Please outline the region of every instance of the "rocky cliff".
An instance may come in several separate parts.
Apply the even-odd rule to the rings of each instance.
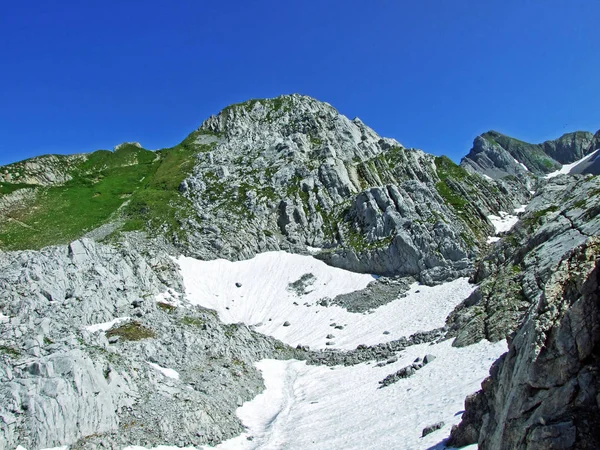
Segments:
[[[478,442],[481,449],[526,448],[530,449],[573,448],[597,448],[600,443],[598,429],[600,418],[597,381],[600,334],[598,267],[600,226],[599,209],[600,182],[597,177],[580,177],[562,176],[547,184],[535,197],[516,226],[477,267],[475,281],[480,283],[479,289],[450,315],[448,322],[452,334],[456,336],[455,345],[465,345],[483,339],[498,340],[509,336],[509,352],[494,365],[480,392],[467,400],[463,422],[453,433],[451,444],[460,445]]]
[[[600,259],[600,241],[595,237],[567,252],[545,284],[542,296],[531,308],[523,324],[509,341],[509,352],[496,362],[490,372],[491,376],[482,385],[482,391],[467,399],[463,422],[455,429],[448,444],[459,446],[477,442],[480,449],[595,449],[600,447],[600,351],[600,290],[599,281]]]
[[[515,227],[496,244],[491,252],[478,263],[473,278],[480,287],[448,318],[448,323],[456,338],[455,345],[467,345],[482,339],[494,341],[504,338],[515,330],[531,305],[539,300],[543,287],[565,254],[573,248],[582,244],[590,237],[600,235],[600,179],[593,177],[587,178],[564,176],[553,179],[540,190],[528,206]]]

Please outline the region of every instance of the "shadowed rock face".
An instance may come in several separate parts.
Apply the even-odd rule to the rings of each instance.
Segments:
[[[460,446],[477,441],[480,449],[595,449],[600,447],[600,258],[600,239],[595,236],[566,254],[545,285],[543,295],[531,309],[525,321],[509,342],[509,352],[496,362],[490,372],[490,377],[483,382],[481,391],[467,401],[463,421],[453,432],[450,444]]]

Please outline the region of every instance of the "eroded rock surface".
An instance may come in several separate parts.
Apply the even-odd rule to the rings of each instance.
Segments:
[[[591,237],[600,235],[600,177],[581,177],[563,176],[552,180],[536,195],[515,227],[497,243],[492,252],[478,263],[473,279],[480,287],[450,315],[447,321],[452,335],[456,337],[454,345],[468,345],[483,339],[494,341],[503,339],[515,330],[521,323],[530,306],[538,302],[549,279],[566,253],[585,242]]]
[[[466,402],[466,412],[461,423],[453,432],[449,444],[459,446],[477,442],[480,449],[594,449],[600,447],[600,277],[600,238],[592,237],[566,254],[545,283],[542,296],[531,308],[524,323],[509,342],[509,352],[499,359],[491,369],[490,377],[482,383],[482,390]]]
[[[290,357],[294,351],[274,340],[255,333],[242,325],[222,325],[214,312],[184,304],[182,282],[170,257],[159,251],[142,254],[126,243],[117,248],[101,245],[85,239],[60,247],[51,247],[41,251],[0,253],[0,450],[14,449],[18,444],[34,449],[68,444],[78,448],[96,448],[100,442],[115,449],[127,444],[156,445],[167,442],[179,445],[197,445],[217,442],[240,433],[242,428],[235,414],[236,407],[263,391],[262,379],[252,363],[267,357]],[[87,327],[104,323],[103,331]]]

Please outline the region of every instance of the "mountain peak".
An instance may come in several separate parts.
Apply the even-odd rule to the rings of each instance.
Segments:
[[[142,145],[138,142],[133,141],[131,142],[124,142],[115,146],[114,145],[113,151],[116,151],[122,148],[128,147],[131,146],[142,149]]]
[[[521,175],[527,172],[531,172],[537,175],[544,175],[559,169],[562,165],[572,163],[581,159],[596,149],[594,135],[585,131],[578,131],[567,133],[554,140],[548,140],[539,144],[531,144],[503,134],[494,130],[490,130],[476,137],[471,150],[461,161],[461,165],[470,170],[482,173],[493,178],[501,178],[507,176]]]
[[[308,96],[297,94],[289,94],[272,98],[258,99],[251,99],[244,102],[233,104],[226,107],[216,115],[211,116],[203,122],[199,129],[219,134],[251,129],[257,126],[264,128],[279,128],[292,122],[309,122],[315,117],[334,119],[340,115],[337,110],[330,105]]]

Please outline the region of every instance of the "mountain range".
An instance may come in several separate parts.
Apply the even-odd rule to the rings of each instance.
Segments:
[[[599,356],[600,133],[577,131],[540,144],[530,144],[493,131],[481,134],[458,166],[447,157],[431,155],[379,135],[357,118],[349,120],[328,104],[295,94],[235,104],[208,118],[177,146],[151,152],[134,141],[88,154],[40,156],[0,168],[0,448],[149,448],[159,445],[234,448],[440,448],[478,444],[481,449],[600,448],[600,411]],[[397,402],[408,392],[422,392],[433,379],[434,401],[420,395]],[[361,393],[354,396],[334,389],[346,383]],[[308,432],[310,417],[330,424]],[[386,411],[365,413],[378,404]],[[270,401],[256,407],[262,395]]]

